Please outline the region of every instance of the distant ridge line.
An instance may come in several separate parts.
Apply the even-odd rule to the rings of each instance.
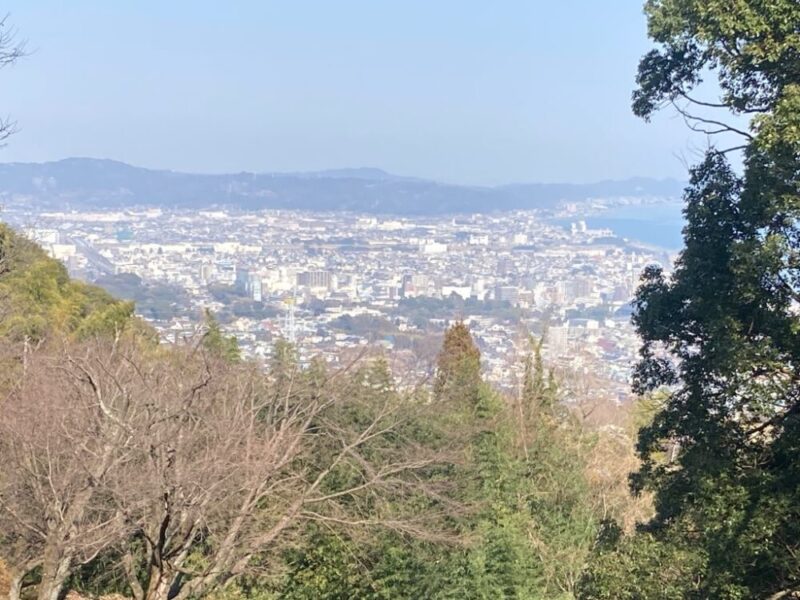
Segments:
[[[266,208],[329,211],[347,211],[379,214],[428,215],[504,211],[556,207],[564,203],[579,202],[591,199],[633,197],[666,199],[680,197],[684,184],[673,179],[634,178],[585,184],[555,183],[520,183],[495,186],[473,186],[444,183],[419,178],[394,175],[378,168],[366,167],[292,173],[232,173],[206,174],[144,168],[111,159],[74,157],[51,162],[35,163],[0,163],[0,196],[9,199],[26,199],[34,207],[52,209],[85,209],[157,206],[192,209],[225,206],[249,210]]]

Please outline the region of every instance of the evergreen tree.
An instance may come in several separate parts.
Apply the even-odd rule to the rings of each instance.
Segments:
[[[269,374],[273,384],[274,395],[278,398],[282,399],[286,397],[290,397],[297,392],[302,385],[297,379],[299,372],[299,364],[296,347],[285,339],[280,338],[275,341],[272,352],[271,359],[269,363]]]
[[[467,543],[465,550],[451,553],[441,568],[437,598],[556,598],[568,596],[574,587],[594,538],[597,524],[592,508],[584,472],[584,446],[579,428],[567,411],[556,402],[556,385],[545,374],[541,353],[541,341],[532,342],[532,352],[526,357],[522,396],[524,409],[520,415],[511,402],[481,382],[476,352],[466,340],[465,328],[456,326],[447,332],[442,354],[453,348],[462,350],[461,359],[456,351],[439,359],[440,372],[459,373],[446,381],[457,380],[472,390],[474,404],[464,422],[471,432],[467,444],[468,462],[456,475],[462,483],[462,499],[478,509],[462,526]],[[458,397],[457,388],[440,386]],[[457,337],[448,344],[449,334]]]
[[[526,357],[524,367],[521,395],[523,405],[528,412],[534,411],[539,407],[548,408],[552,406],[555,400],[555,381],[546,377],[541,351],[543,346],[544,338],[538,340],[530,339],[531,350]]]
[[[133,303],[116,300],[100,288],[70,279],[64,265],[46,255],[39,246],[17,233],[5,224],[0,223],[0,339],[8,343],[23,342],[39,345],[50,337],[64,335],[78,338],[99,335],[114,335],[133,324]]]
[[[208,309],[204,313],[204,323],[205,331],[202,342],[203,346],[211,355],[232,363],[238,362],[241,358],[240,350],[235,336],[225,336],[218,321]]]
[[[442,349],[438,355],[436,376],[434,384],[434,396],[440,400],[453,400],[457,399],[472,407],[477,406],[479,389],[481,384],[480,365],[480,352],[473,339],[466,324],[459,322],[450,327],[445,333]]]
[[[686,598],[787,598],[800,596],[800,372],[800,319],[797,308],[800,297],[800,237],[797,226],[800,209],[800,4],[795,0],[721,2],[704,0],[650,0],[646,6],[650,35],[659,45],[640,64],[634,112],[646,118],[665,103],[673,103],[694,128],[741,136],[745,169],[738,176],[727,162],[731,148],[711,149],[692,173],[686,196],[684,247],[671,278],[653,266],[646,271],[637,295],[634,321],[644,342],[635,377],[636,390],[643,393],[664,387],[671,393],[651,424],[641,430],[638,447],[643,464],[632,480],[634,490],[655,492],[656,516],[634,540],[621,539],[615,553],[602,554],[587,574],[583,598],[666,597],[667,589]],[[675,589],[674,571],[664,570],[631,581],[644,573],[635,563],[654,565],[672,555],[685,585]],[[697,88],[708,72],[716,73],[722,95],[718,102],[703,100]],[[753,118],[746,129],[725,124],[726,117],[708,117],[705,111],[717,108]]]

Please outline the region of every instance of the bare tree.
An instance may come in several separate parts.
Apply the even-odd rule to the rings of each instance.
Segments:
[[[17,31],[8,22],[8,17],[7,15],[0,20],[0,68],[13,64],[20,58],[25,55],[25,50],[26,42],[17,40]],[[0,117],[0,142],[2,142],[16,131],[16,123],[9,118],[4,118]]]
[[[138,426],[141,463],[135,475],[118,480],[117,504],[129,518],[138,523],[150,571],[145,578],[130,577],[130,585],[137,600],[183,599],[202,595],[247,573],[260,553],[275,553],[307,520],[320,521],[341,526],[382,526],[421,534],[429,524],[391,510],[410,494],[437,494],[436,490],[422,485],[418,473],[444,458],[440,453],[430,452],[408,440],[398,445],[392,436],[402,433],[404,406],[396,395],[375,388],[355,389],[363,379],[334,375],[308,386],[294,376],[277,396],[253,365],[211,365],[206,359],[201,364],[186,357],[190,364],[181,364],[174,381],[164,380],[150,397],[156,407]],[[142,570],[130,568],[129,577]],[[359,402],[369,397],[369,405]],[[128,555],[128,565],[136,559]]]
[[[309,520],[340,527],[387,527],[417,535],[436,536],[437,509],[415,514],[406,500],[424,497],[444,511],[456,508],[425,471],[451,458],[445,446],[433,448],[415,441],[408,425],[430,406],[406,401],[381,377],[347,373],[318,374],[312,382],[300,371],[283,380],[279,389],[252,364],[233,364],[208,356],[196,347],[142,350],[135,342],[118,340],[64,348],[55,356],[32,358],[24,384],[1,405],[7,416],[0,429],[3,470],[0,474],[0,527],[9,532],[4,546],[19,587],[33,567],[41,568],[42,580],[37,591],[40,600],[55,600],[72,569],[112,547],[122,555],[129,586],[136,600],[161,600],[199,597],[253,570],[264,555],[276,555]]]
[[[36,595],[42,600],[57,600],[68,576],[76,566],[89,562],[102,550],[120,537],[124,524],[108,502],[103,500],[105,481],[111,471],[121,468],[128,455],[132,433],[119,424],[130,408],[131,396],[125,392],[119,377],[125,374],[110,372],[104,381],[88,381],[79,362],[66,352],[54,354],[39,353],[31,357],[23,377],[0,404],[0,455],[3,461],[0,476],[0,549],[12,573],[11,599],[18,598],[26,577],[35,569],[42,575]],[[80,361],[85,361],[93,350],[86,349]],[[114,380],[120,381],[119,389],[114,386]]]

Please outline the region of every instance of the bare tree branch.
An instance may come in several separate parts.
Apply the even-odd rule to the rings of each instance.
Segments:
[[[17,40],[17,30],[8,24],[8,14],[0,20],[0,69],[13,64],[26,54],[26,40]],[[8,117],[4,118],[0,117],[0,144],[17,131],[17,123]]]

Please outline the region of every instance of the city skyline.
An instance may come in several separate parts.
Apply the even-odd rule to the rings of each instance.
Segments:
[[[333,363],[360,351],[387,353],[400,381],[406,375],[416,382],[430,373],[433,348],[448,324],[460,319],[469,325],[482,352],[486,377],[495,384],[514,390],[521,379],[522,357],[530,334],[546,335],[545,354],[552,366],[583,381],[592,378],[595,398],[616,403],[628,399],[629,376],[638,341],[629,319],[631,301],[641,270],[650,263],[672,264],[671,251],[593,224],[592,214],[635,205],[650,212],[675,203],[651,198],[616,198],[578,203],[564,203],[555,208],[457,217],[442,215],[394,216],[335,211],[184,209],[153,207],[32,212],[25,196],[10,196],[7,217],[53,256],[65,264],[73,276],[105,288],[114,296],[136,301],[136,313],[151,324],[166,344],[193,338],[208,309],[217,317],[225,333],[234,335],[244,356],[263,361],[271,355],[279,338],[294,343],[304,365],[314,356]]]

